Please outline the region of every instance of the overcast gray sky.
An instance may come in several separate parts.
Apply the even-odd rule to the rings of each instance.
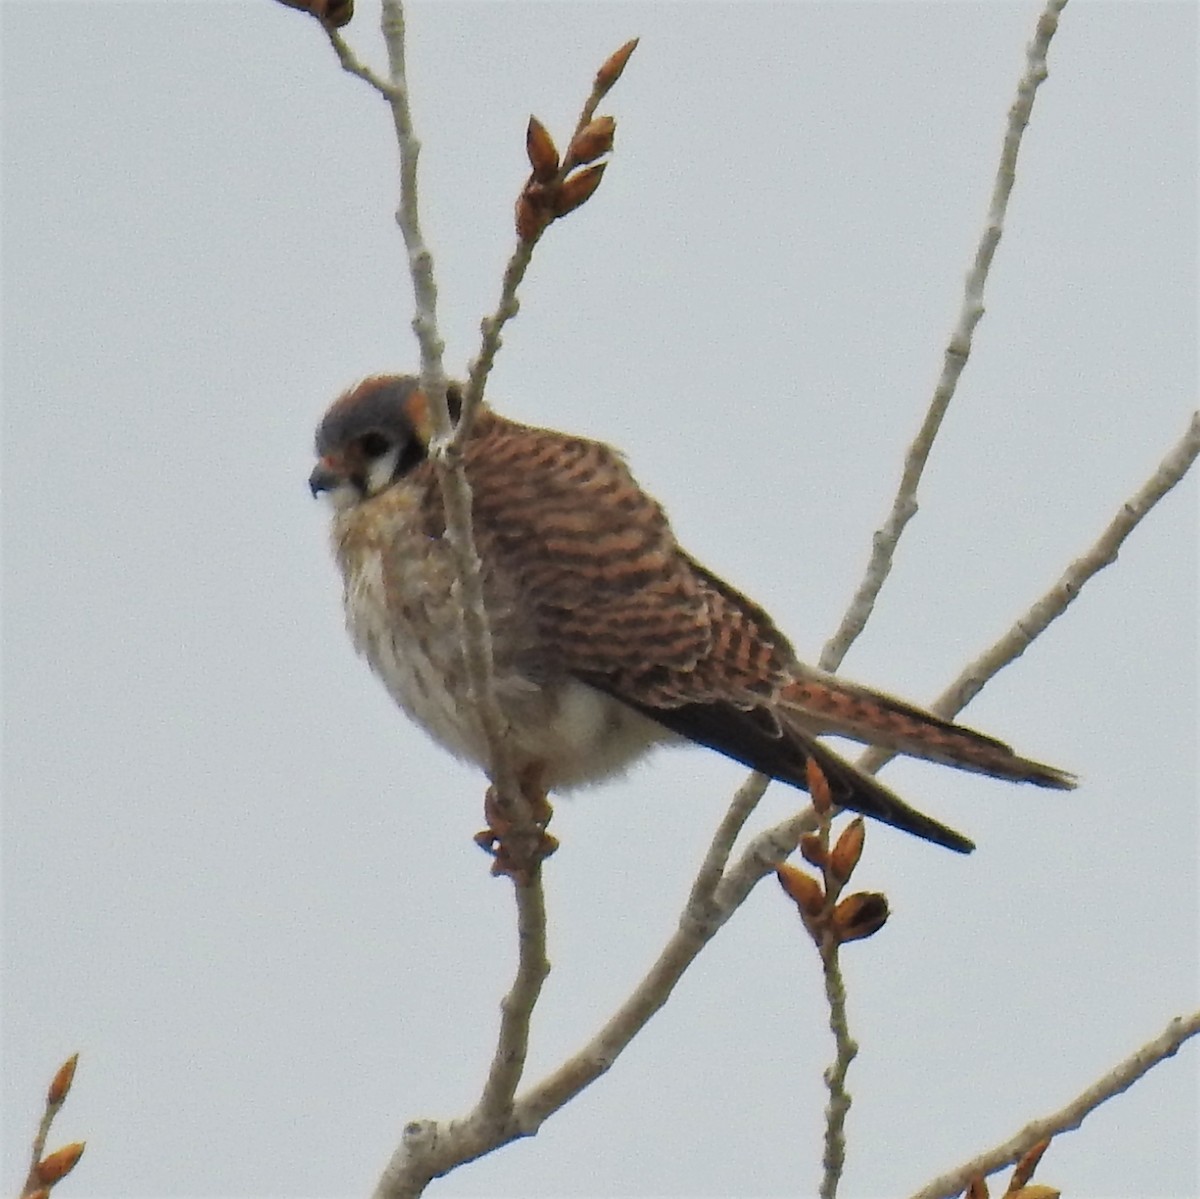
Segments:
[[[312,428],[331,397],[362,374],[415,365],[402,246],[394,226],[395,148],[385,105],[338,66],[312,21],[272,3],[4,3],[4,677],[3,1192],[15,1193],[46,1081],[75,1049],[81,1073],[53,1140],[87,1139],[88,1152],[63,1196],[346,1196],[367,1194],[408,1118],[461,1113],[478,1094],[513,956],[512,898],[474,844],[484,784],[406,724],[345,639],[323,508],[308,496]],[[986,207],[1002,132],[1037,4],[412,4],[410,46],[426,228],[436,256],[450,368],[461,371],[499,287],[531,110],[562,137],[604,56],[634,34],[643,42],[606,108],[618,118],[617,150],[598,197],[540,246],[489,391],[504,412],[618,443],[697,557],[768,606],[804,655],[815,657],[851,595],[936,377]],[[1077,793],[1049,794],[913,763],[889,766],[888,783],[980,844],[966,860],[873,826],[858,879],[887,893],[896,913],[884,933],[845,954],[856,1036],[846,1197],[898,1196],[1068,1099],[1197,1000],[1197,491],[1192,479],[1162,504],[1068,614],[970,706],[964,720],[1083,776]],[[1182,432],[1196,402],[1197,120],[1194,5],[1077,3],[1066,10],[1026,143],[977,341],[876,616],[844,665],[849,676],[927,702],[1088,546]],[[819,1178],[822,1071],[831,1053],[816,957],[772,883],[757,891],[618,1065],[542,1132],[433,1186],[436,1196],[808,1196]],[[532,1077],[577,1048],[641,975],[672,928],[707,840],[743,770],[704,750],[677,750],[556,808],[561,851],[546,868],[553,970],[533,1029]],[[1051,1150],[1039,1175],[1072,1197],[1197,1195],[1197,1049],[1192,1045]],[[378,65],[377,5],[362,1],[349,38]],[[773,786],[752,827],[786,816],[800,796]]]

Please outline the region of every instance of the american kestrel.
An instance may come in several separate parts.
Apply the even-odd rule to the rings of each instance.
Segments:
[[[543,780],[547,790],[565,790],[616,775],[657,744],[690,739],[794,787],[806,788],[806,760],[813,757],[829,781],[834,802],[961,853],[973,849],[972,841],[914,809],[816,739],[830,733],[975,772],[1062,790],[1075,785],[1070,774],[1017,756],[1008,745],[803,663],[763,609],[693,559],[676,541],[662,507],[639,487],[618,452],[596,441],[510,421],[485,406],[478,413],[462,451],[473,498],[473,522],[492,637],[497,699],[509,724],[513,766]],[[349,636],[403,710],[451,753],[487,767],[487,751],[470,708],[461,653],[453,560],[445,539],[441,494],[427,450],[433,432],[428,404],[414,376],[369,377],[336,400],[318,426],[311,491],[332,501],[332,546],[344,579],[344,602]],[[461,390],[450,386],[451,414],[461,406]]]

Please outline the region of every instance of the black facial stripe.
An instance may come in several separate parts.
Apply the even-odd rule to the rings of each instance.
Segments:
[[[393,474],[393,479],[398,480],[408,473],[427,458],[426,447],[416,438],[411,438],[404,447],[398,458]]]

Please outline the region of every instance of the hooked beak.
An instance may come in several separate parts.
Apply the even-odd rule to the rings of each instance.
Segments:
[[[318,496],[321,492],[334,490],[345,482],[345,475],[327,458],[322,458],[311,472],[309,479],[309,487],[314,498]]]

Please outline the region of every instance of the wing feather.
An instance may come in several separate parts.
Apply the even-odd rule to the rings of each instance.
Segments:
[[[620,455],[604,444],[510,422],[486,412],[466,451],[481,559],[504,574],[535,623],[531,677],[572,676],[637,710],[666,728],[793,786],[805,788],[805,763],[814,757],[828,777],[838,803],[963,853],[973,848],[968,839],[906,805],[875,779],[860,772],[814,738],[826,731],[881,741],[867,711],[877,694],[800,665],[789,642],[762,608],[699,564],[678,546],[663,509],[638,486]],[[1046,767],[1022,775],[1013,765],[1036,766],[1014,756],[1005,745],[880,696],[903,735],[897,749],[922,754],[921,732],[943,738],[931,756],[954,765],[1062,787],[1068,778]],[[856,703],[865,719],[846,723],[845,714]]]

